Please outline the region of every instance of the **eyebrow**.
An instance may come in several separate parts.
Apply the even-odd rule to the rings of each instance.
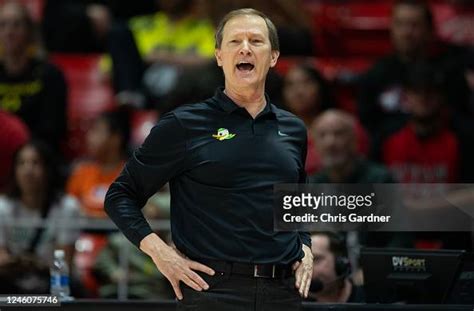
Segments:
[[[265,36],[264,34],[260,32],[244,31],[240,31],[238,32],[230,33],[228,36],[231,38],[237,37],[242,35],[245,34],[250,33],[251,36],[265,38]]]

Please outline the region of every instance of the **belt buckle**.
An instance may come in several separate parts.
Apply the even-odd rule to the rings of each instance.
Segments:
[[[258,270],[258,266],[260,265],[254,265],[254,272],[253,277],[268,277],[270,276],[260,275],[259,276]],[[272,273],[271,278],[275,278],[275,274],[276,266],[274,265],[272,265]]]

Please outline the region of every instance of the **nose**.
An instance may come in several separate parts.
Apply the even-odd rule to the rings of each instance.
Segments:
[[[243,40],[242,43],[241,48],[239,52],[242,55],[247,56],[245,55],[250,55],[252,54],[248,40]]]

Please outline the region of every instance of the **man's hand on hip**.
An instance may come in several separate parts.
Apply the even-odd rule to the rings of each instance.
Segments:
[[[210,268],[200,263],[190,260],[176,250],[164,243],[156,234],[152,233],[143,239],[140,244],[140,249],[150,256],[158,269],[169,281],[172,286],[177,298],[181,300],[183,296],[179,285],[180,281],[197,291],[205,290],[209,288],[208,284],[193,270],[201,271],[210,275],[214,275],[215,272]]]
[[[301,261],[298,261],[293,264],[293,270],[295,270],[295,275],[296,281],[295,285],[299,290],[300,295],[305,298],[307,298],[312,278],[313,266],[313,256],[311,250],[308,246],[303,244],[302,248],[304,252],[304,256]]]

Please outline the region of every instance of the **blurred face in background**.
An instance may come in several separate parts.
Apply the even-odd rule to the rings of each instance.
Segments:
[[[335,267],[335,257],[333,253],[331,253],[329,246],[329,237],[322,235],[313,235],[311,241],[312,239],[312,245],[311,247],[314,258],[312,279],[318,279],[324,284],[330,283],[337,278]]]
[[[103,119],[99,118],[94,121],[90,129],[88,130],[86,138],[88,152],[90,156],[99,161],[105,159],[108,154],[116,150],[115,145],[118,139],[117,134],[112,133],[109,124]]]
[[[332,110],[325,111],[315,121],[312,127],[316,148],[320,155],[322,164],[324,168],[329,169],[337,168],[353,161],[357,153],[356,148],[355,123],[351,116],[345,113]]]
[[[320,86],[302,67],[293,67],[287,74],[285,77],[283,95],[286,106],[295,114],[299,116],[310,114],[314,114],[318,112],[321,106],[320,99]]]
[[[35,193],[43,191],[47,186],[47,178],[43,160],[37,150],[33,147],[29,145],[26,145],[19,151],[15,165],[15,177],[19,188],[22,194]]]
[[[23,52],[27,48],[30,43],[32,34],[27,22],[27,18],[25,15],[25,11],[17,4],[13,3],[9,3],[0,8],[0,43],[3,49],[3,54],[12,55]]]
[[[408,57],[413,57],[427,49],[427,45],[431,38],[432,32],[423,8],[415,5],[400,4],[394,7],[392,15],[391,33],[393,46],[398,53]]]

